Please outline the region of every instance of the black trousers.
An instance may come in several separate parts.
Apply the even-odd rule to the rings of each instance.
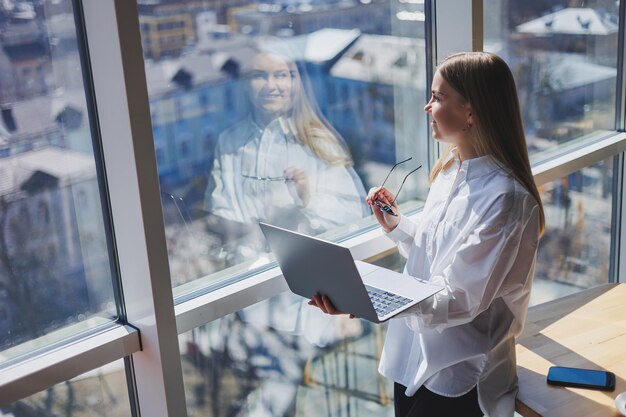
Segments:
[[[394,399],[395,417],[479,417],[483,415],[478,402],[477,388],[475,386],[470,392],[459,397],[445,397],[432,392],[424,386],[420,387],[416,393],[411,397],[407,397],[405,394],[406,387],[395,382],[394,387]]]

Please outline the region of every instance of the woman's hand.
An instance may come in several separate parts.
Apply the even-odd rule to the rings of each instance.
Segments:
[[[395,229],[400,220],[398,206],[394,201],[393,203],[394,197],[386,188],[375,187],[371,188],[366,199],[367,204],[371,206],[374,214],[379,224],[380,224],[384,231],[388,233]],[[396,216],[390,214],[380,209],[380,207],[376,204],[388,205],[391,207]]]
[[[301,206],[306,207],[309,202],[311,197],[309,180],[306,172],[294,167],[289,167],[284,170],[284,176],[288,182],[288,188],[291,190],[290,184],[293,184],[298,198]]]
[[[325,295],[316,294],[307,304],[320,308],[323,312],[327,314],[334,315],[347,314],[335,308],[329,298]],[[349,314],[349,318],[355,318],[354,314]]]

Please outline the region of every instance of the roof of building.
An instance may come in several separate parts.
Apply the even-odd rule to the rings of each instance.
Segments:
[[[617,32],[618,28],[616,21],[616,17],[607,13],[601,14],[596,10],[589,8],[566,8],[532,20],[517,26],[517,32],[522,33],[539,35],[554,34],[589,35],[605,35]]]
[[[425,57],[421,51],[424,51],[424,40],[411,38],[377,35],[369,35],[363,34],[347,51],[331,69],[331,75],[340,78],[400,86],[410,86],[421,89],[425,89],[426,78],[425,73]]]
[[[563,53],[552,53],[547,56],[545,61],[541,63],[540,68],[539,79],[549,84],[549,92],[558,92],[572,89],[615,78],[617,74],[617,69],[606,66],[600,65],[587,61],[584,56],[579,54]]]
[[[238,42],[230,48],[215,48],[204,53],[185,54],[174,59],[165,59],[157,61],[146,61],[146,73],[148,89],[151,98],[171,91],[180,89],[181,85],[177,83],[181,71],[185,72],[190,78],[191,85],[200,85],[206,83],[223,81],[237,75],[232,72],[235,65],[239,74],[244,73],[249,67],[254,51],[249,43]]]
[[[235,12],[235,18],[244,17],[262,18],[266,19],[276,16],[294,16],[312,14],[331,11],[340,13],[342,9],[354,9],[363,7],[373,3],[380,4],[384,4],[387,2],[378,0],[367,2],[356,0],[320,0],[312,2],[294,2],[290,1],[278,2],[259,2],[256,7],[248,8],[243,8]]]
[[[267,40],[266,44],[268,50],[276,50],[296,61],[304,61],[314,63],[322,63],[330,61],[335,58],[358,38],[361,32],[356,29],[349,30],[325,28],[308,34],[300,35],[284,39]]]
[[[40,134],[49,130],[58,128],[58,116],[68,108],[72,108],[85,114],[86,102],[83,90],[64,90],[60,89],[56,92],[47,96],[40,96],[29,99],[18,101],[10,105],[12,115],[16,128],[11,134],[22,136],[28,136]],[[0,125],[7,130],[3,120],[0,117]]]
[[[31,151],[8,157],[2,158],[0,166],[0,196],[2,196],[16,192],[37,173],[42,173],[59,180],[59,185],[61,186],[96,177],[95,161],[93,155],[72,150],[55,147],[46,147],[41,149]]]

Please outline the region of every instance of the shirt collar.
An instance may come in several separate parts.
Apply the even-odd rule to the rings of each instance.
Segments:
[[[289,118],[283,117],[279,117],[271,121],[265,128],[261,128],[255,120],[251,113],[247,117],[247,121],[251,130],[259,133],[260,134],[265,130],[275,131],[279,129],[282,133],[286,135],[290,133],[293,128],[293,121]]]
[[[510,171],[507,169],[503,168],[501,164],[490,155],[486,155],[466,160],[460,163],[458,153],[454,148],[452,152],[456,167],[458,168],[459,174],[464,175],[467,180],[477,178],[488,174],[496,170],[501,170]]]

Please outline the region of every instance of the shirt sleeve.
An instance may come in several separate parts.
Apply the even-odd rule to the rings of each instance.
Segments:
[[[223,167],[224,159],[224,155],[222,149],[222,144],[225,139],[223,133],[219,138],[215,148],[213,164],[209,178],[204,203],[204,209],[209,212],[220,217],[233,220],[238,220],[234,212],[236,208],[233,200],[230,196],[225,180],[232,179],[232,174],[229,178]]]
[[[393,230],[385,235],[395,242],[398,247],[400,254],[407,259],[413,244],[417,230],[417,224],[400,213],[400,221],[394,230]]]
[[[408,326],[414,330],[421,327],[434,328],[441,332],[447,327],[461,325],[470,322],[489,307],[495,298],[499,296],[505,280],[509,276],[512,266],[516,265],[515,276],[526,280],[534,264],[538,233],[525,233],[527,227],[538,229],[537,206],[523,224],[518,224],[512,228],[505,228],[500,225],[496,226],[484,225],[477,228],[467,236],[442,274],[432,277],[430,281],[444,286],[443,290],[400,315],[406,317]],[[519,257],[527,257],[526,261],[520,262]]]

